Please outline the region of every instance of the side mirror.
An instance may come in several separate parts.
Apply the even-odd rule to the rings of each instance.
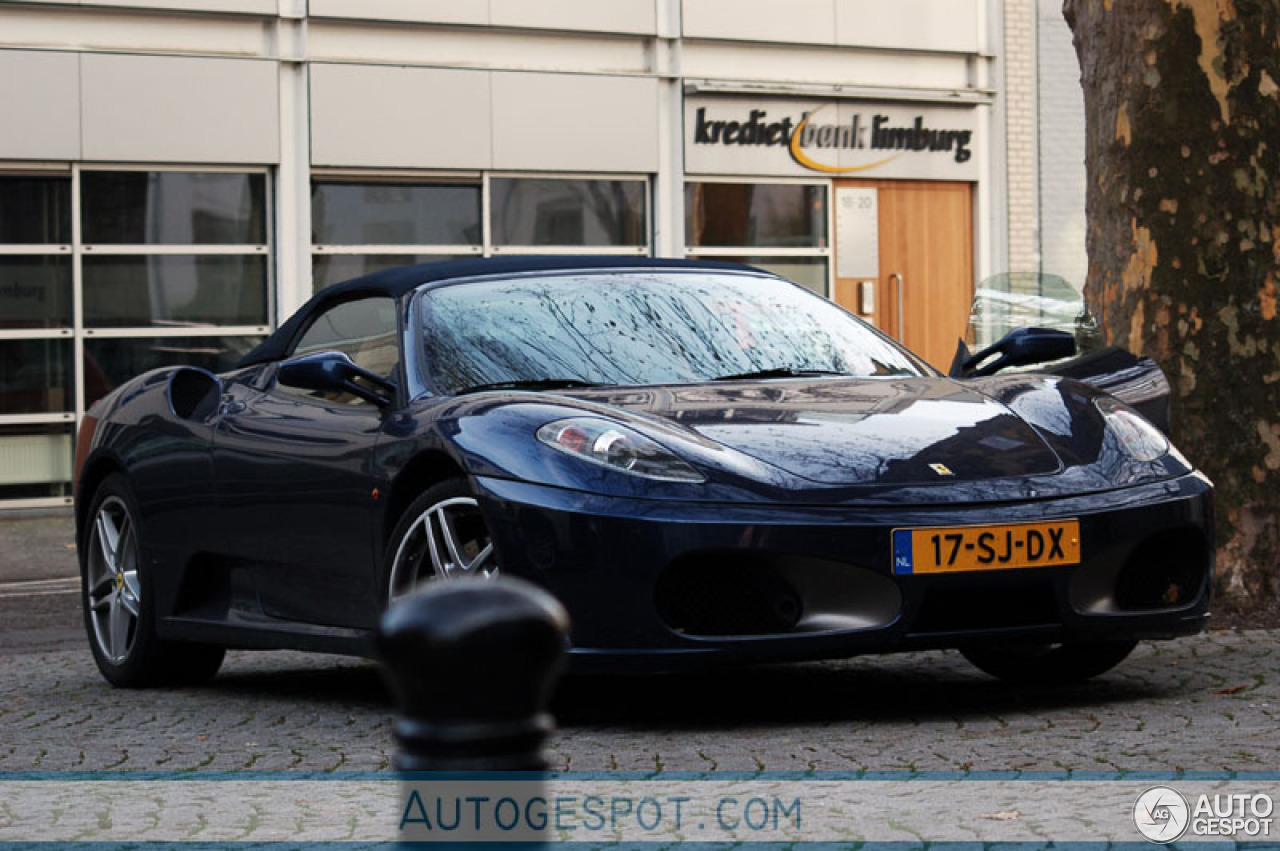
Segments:
[[[277,382],[290,387],[323,392],[347,392],[380,407],[388,406],[393,399],[396,385],[387,379],[355,364],[348,355],[339,351],[322,351],[286,360],[280,364],[277,375]]]
[[[1008,367],[1046,363],[1076,355],[1076,346],[1074,336],[1067,332],[1046,328],[1030,327],[1013,330],[992,345],[965,359],[961,365],[960,374],[964,377],[975,377],[988,376]]]

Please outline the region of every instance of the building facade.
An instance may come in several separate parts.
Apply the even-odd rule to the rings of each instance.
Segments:
[[[793,0],[784,4],[754,0],[168,0],[25,2],[0,1],[0,434],[0,506],[53,506],[69,499],[74,429],[89,405],[130,376],[172,362],[225,370],[311,294],[332,283],[384,267],[453,257],[545,253],[683,256],[740,260],[778,272],[872,321],[943,367],[962,331],[975,280],[1010,267],[1011,241],[1037,222],[1010,221],[1008,153],[1034,138],[1034,121],[1011,143],[1005,99],[1005,4],[999,0]]]

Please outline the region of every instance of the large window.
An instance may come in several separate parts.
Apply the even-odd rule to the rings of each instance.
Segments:
[[[483,243],[481,189],[478,182],[382,178],[316,177],[312,184],[313,288],[318,291],[334,283],[390,267],[479,254]]]
[[[75,412],[74,329],[72,238],[72,180],[70,173],[0,173],[0,498],[58,499],[68,495]]]
[[[469,256],[551,253],[649,254],[648,182],[638,178],[480,175],[448,178],[410,175],[318,174],[312,180],[312,288],[317,291],[335,283],[389,267]]]
[[[56,504],[70,498],[72,443],[77,420],[91,404],[134,375],[161,366],[188,363],[225,371],[268,330],[272,287],[271,279],[268,183],[266,172],[178,169],[113,169],[78,166],[55,171],[21,172],[0,170],[0,500],[8,504]]]
[[[645,183],[635,180],[495,178],[490,181],[492,240],[497,249],[519,251],[532,247],[634,249],[646,247],[648,241],[645,211]]]
[[[830,262],[828,222],[827,186],[822,184],[778,183],[692,182],[685,185],[685,230],[687,253],[692,257],[742,262],[768,270],[801,284],[819,294],[827,296]]]

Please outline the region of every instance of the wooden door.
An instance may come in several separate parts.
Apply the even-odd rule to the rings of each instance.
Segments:
[[[971,184],[961,182],[836,180],[835,185],[837,218],[835,300],[891,335],[934,366],[945,372],[954,356],[957,340],[963,336],[973,293],[973,240]],[[851,227],[867,226],[866,220],[854,219],[851,205],[841,210],[841,195],[876,208],[878,257],[841,232],[841,215],[850,216]],[[863,281],[874,281],[874,304],[866,303],[860,289]],[[840,264],[840,251],[865,253],[855,263]],[[841,194],[842,187],[863,191]]]

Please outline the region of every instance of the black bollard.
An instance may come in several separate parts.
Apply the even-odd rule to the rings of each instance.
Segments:
[[[568,630],[567,613],[550,594],[523,580],[504,577],[492,579],[464,579],[430,583],[393,604],[382,617],[376,643],[400,710],[393,729],[399,746],[393,767],[401,771],[535,771],[547,768],[540,749],[554,725],[546,709],[554,683],[563,666]]]

